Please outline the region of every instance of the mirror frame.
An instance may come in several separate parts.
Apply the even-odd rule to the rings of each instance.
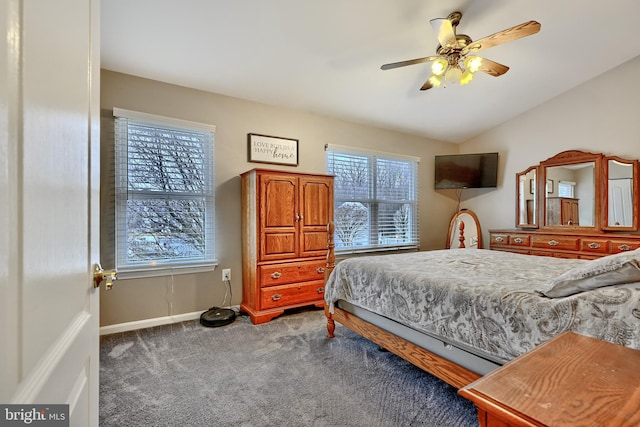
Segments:
[[[530,229],[539,227],[539,218],[538,207],[539,203],[538,196],[539,188],[538,186],[539,166],[532,166],[525,170],[516,174],[516,227],[523,228],[528,228]],[[535,191],[532,199],[535,205],[533,208],[534,216],[534,221],[531,223],[520,223],[521,214],[520,195],[520,177],[528,174],[533,171],[535,172]],[[525,192],[527,191],[525,182]]]
[[[604,161],[603,174],[603,199],[607,202],[602,204],[602,229],[612,231],[636,231],[639,225],[638,212],[640,201],[639,182],[640,168],[638,160],[630,160],[621,158],[617,156],[607,156],[602,160]],[[622,164],[626,164],[632,166],[633,177],[631,182],[633,187],[631,191],[633,200],[632,207],[632,226],[615,226],[609,225],[609,190],[608,180],[609,178],[609,161],[615,161]]]
[[[602,219],[603,203],[603,163],[603,154],[586,152],[578,150],[569,150],[560,153],[540,163],[540,168],[538,172],[537,192],[538,194],[538,220],[540,228],[558,230],[583,230],[588,231],[601,229],[602,223]],[[578,225],[547,225],[546,221],[547,217],[546,213],[547,203],[546,191],[538,191],[542,188],[546,188],[547,176],[546,169],[550,167],[563,166],[594,162],[594,210],[593,225],[588,226]]]

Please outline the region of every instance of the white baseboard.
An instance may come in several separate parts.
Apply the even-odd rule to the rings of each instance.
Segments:
[[[107,335],[115,333],[125,332],[140,329],[176,323],[198,319],[204,311],[200,311],[148,319],[117,324],[100,327],[100,335]],[[231,306],[230,308],[234,309],[237,313],[239,310],[239,306]]]

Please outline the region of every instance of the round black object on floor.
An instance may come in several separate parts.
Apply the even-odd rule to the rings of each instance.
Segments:
[[[201,314],[200,318],[200,322],[203,326],[210,327],[218,327],[227,325],[231,323],[235,320],[236,316],[235,311],[231,309],[213,307]]]

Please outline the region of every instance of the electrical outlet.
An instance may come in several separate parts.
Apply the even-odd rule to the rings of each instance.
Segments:
[[[230,281],[231,279],[231,269],[223,269],[222,272],[222,280],[225,281]]]

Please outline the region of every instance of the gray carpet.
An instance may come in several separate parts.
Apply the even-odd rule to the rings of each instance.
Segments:
[[[101,337],[100,360],[100,425],[124,427],[147,426],[311,426],[478,426],[474,405],[456,394],[455,389],[339,325],[336,329],[336,339],[326,339],[325,319],[322,310],[306,310],[282,316],[262,325],[252,325],[247,317],[242,316],[229,325],[216,328],[206,328],[193,321]]]

